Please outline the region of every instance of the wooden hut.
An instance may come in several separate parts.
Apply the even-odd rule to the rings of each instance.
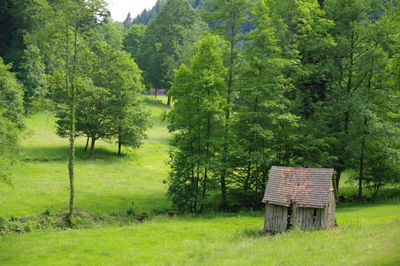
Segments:
[[[268,181],[263,200],[265,204],[265,213],[264,232],[273,232],[271,233],[281,232],[293,228],[299,228],[304,230],[311,229],[323,229],[327,230],[332,229],[335,225],[335,211],[336,205],[333,184],[333,169],[317,168],[298,168],[273,166],[270,172]]]

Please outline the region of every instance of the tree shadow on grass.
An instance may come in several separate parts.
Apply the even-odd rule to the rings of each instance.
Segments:
[[[163,214],[167,214],[171,208],[164,194],[141,194],[136,192],[132,192],[123,194],[119,191],[115,191],[111,194],[105,195],[101,193],[91,192],[85,192],[77,195],[77,209],[91,212],[92,213],[107,213],[111,215],[121,214],[119,213],[125,214],[128,210],[132,210],[135,214],[139,214],[142,212],[146,212],[153,216]]]
[[[69,158],[69,147],[65,145],[60,146],[38,147],[26,147],[24,150],[23,161],[49,162],[54,161],[67,161]],[[113,160],[117,160],[121,158],[127,157],[133,155],[127,155],[125,154],[119,155],[114,151],[99,147],[94,149],[94,159]],[[88,151],[84,151],[84,147],[76,147],[75,152],[76,160],[79,161],[91,160]]]

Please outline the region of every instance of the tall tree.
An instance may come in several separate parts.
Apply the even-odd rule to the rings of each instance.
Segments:
[[[332,110],[335,110],[335,116],[330,115],[331,124],[330,128],[337,137],[338,143],[334,148],[334,154],[338,158],[335,168],[337,173],[336,178],[336,184],[339,185],[341,174],[346,168],[352,167],[347,163],[351,161],[351,155],[346,147],[351,146],[351,138],[349,134],[349,130],[353,121],[352,105],[358,100],[354,96],[357,92],[367,85],[369,80],[371,64],[368,58],[373,57],[376,50],[374,44],[368,40],[369,33],[363,29],[374,22],[376,6],[376,1],[371,0],[354,0],[348,1],[339,0],[326,2],[324,7],[328,17],[333,19],[335,23],[335,27],[330,31],[337,44],[334,50],[332,69],[333,77],[330,85],[333,90],[330,97],[341,100],[332,101],[328,112],[332,114]]]
[[[220,177],[221,203],[221,209],[226,209],[227,205],[227,178],[231,173],[232,167],[230,163],[233,159],[234,156],[232,150],[233,140],[231,127],[232,125],[232,116],[233,101],[235,93],[235,80],[237,73],[238,43],[240,41],[241,25],[247,19],[249,10],[252,2],[248,0],[210,0],[205,2],[205,6],[209,11],[204,14],[205,19],[213,26],[214,30],[226,39],[229,43],[228,57],[226,61],[226,66],[228,70],[226,80],[227,83],[225,96],[226,100],[225,109],[225,117],[223,143],[223,150],[221,154]]]
[[[81,48],[85,48],[86,41],[90,33],[89,28],[101,23],[103,18],[108,14],[105,9],[105,3],[101,0],[66,0],[62,1],[57,1],[44,4],[37,15],[38,21],[42,21],[42,27],[32,34],[26,36],[26,41],[36,44],[40,47],[49,48],[49,56],[45,59],[52,75],[59,75],[64,79],[64,83],[61,87],[66,93],[66,101],[68,110],[69,158],[68,166],[70,194],[69,207],[69,211],[66,218],[71,226],[75,207],[74,201],[75,175],[74,171],[75,155],[76,115],[77,92],[81,83],[79,81],[85,73],[86,69],[85,63],[80,56]]]
[[[121,154],[122,145],[130,147],[138,147],[145,136],[144,132],[148,125],[146,117],[147,113],[144,110],[140,100],[140,94],[144,89],[142,82],[141,70],[127,52],[115,50],[103,43],[99,43],[93,47],[93,51],[96,55],[98,59],[94,65],[93,81],[96,86],[107,89],[110,98],[107,104],[107,111],[108,115],[111,120],[111,132],[109,139],[116,140],[118,147],[118,154]]]
[[[274,144],[279,142],[278,137],[286,132],[292,132],[298,118],[290,113],[290,104],[285,95],[290,89],[290,83],[285,76],[283,70],[293,62],[283,58],[276,37],[275,29],[269,14],[269,9],[262,0],[260,5],[255,6],[252,12],[254,16],[252,20],[254,28],[246,37],[246,47],[243,53],[239,71],[240,77],[238,81],[238,100],[233,109],[237,116],[233,124],[233,129],[240,152],[235,167],[235,176],[234,180],[236,189],[242,195],[240,203],[254,207],[260,207],[268,172],[273,162],[277,162],[276,154],[280,152],[280,147]]]
[[[208,34],[197,44],[195,54],[190,61],[189,67],[183,64],[176,73],[172,88],[168,93],[175,98],[174,107],[168,115],[171,131],[175,132],[171,143],[172,147],[170,153],[172,171],[168,180],[169,186],[168,194],[174,205],[183,211],[200,212],[204,211],[204,202],[208,188],[213,182],[213,170],[218,163],[215,153],[220,152],[218,142],[222,134],[221,129],[224,113],[223,105],[224,105],[225,80],[226,70],[223,64],[223,52],[224,42],[218,37]]]

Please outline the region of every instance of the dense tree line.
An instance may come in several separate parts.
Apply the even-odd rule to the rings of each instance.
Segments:
[[[157,1],[153,7],[149,10],[145,9],[138,15],[134,18],[132,18],[131,14],[129,11],[126,18],[123,23],[124,26],[128,29],[133,25],[148,25],[151,19],[152,19],[157,16],[161,9],[161,5],[167,0],[157,0]],[[189,2],[192,6],[194,8],[200,8],[203,2],[203,0],[189,0]]]
[[[170,154],[169,194],[175,205],[183,211],[202,212],[206,195],[220,194],[220,209],[226,209],[233,205],[260,207],[268,172],[272,165],[281,165],[303,167],[334,167],[336,175],[335,180],[337,191],[343,171],[354,168],[354,176],[349,177],[358,183],[358,197],[362,199],[364,186],[369,189],[374,197],[383,185],[399,183],[398,101],[399,83],[394,71],[398,55],[398,36],[395,29],[399,22],[398,2],[389,1],[358,0],[346,1],[339,0],[321,1],[308,0],[296,1],[281,1],[211,0],[203,3],[202,16],[213,33],[202,38],[191,60],[176,71],[169,94],[174,100],[174,107],[169,114],[170,129],[174,134]],[[247,22],[251,23],[252,30],[244,35],[242,29]],[[223,61],[220,72],[213,70],[218,59]],[[219,41],[214,40],[216,34],[220,36]],[[215,82],[223,77],[224,83]],[[199,61],[205,68],[199,69]],[[223,43],[211,45],[212,41]],[[223,53],[218,52],[223,46]]]
[[[398,33],[400,14],[398,1],[360,0],[203,0],[159,0],[154,8],[132,19],[130,13],[124,23],[113,22],[103,0],[7,1],[0,3],[0,22],[7,26],[0,29],[0,67],[0,124],[1,160],[5,161],[18,142],[23,113],[48,108],[56,113],[58,135],[69,138],[69,169],[72,215],[73,203],[75,137],[86,137],[88,156],[94,157],[95,142],[100,139],[116,144],[119,154],[122,146],[139,147],[147,127],[146,113],[140,103],[140,93],[147,89],[166,89],[172,107],[166,116],[172,136],[169,163],[171,170],[168,180],[168,196],[180,211],[203,212],[208,197],[213,197],[224,211],[235,205],[259,208],[271,165],[306,167],[331,167],[335,169],[335,182],[337,191],[344,171],[353,169],[351,179],[358,183],[358,197],[363,198],[365,187],[375,196],[384,185],[399,183],[399,131],[400,41]]]

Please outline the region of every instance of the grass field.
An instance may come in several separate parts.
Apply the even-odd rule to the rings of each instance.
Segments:
[[[166,165],[168,146],[168,132],[165,125],[161,120],[162,114],[167,107],[152,99],[145,99],[152,115],[151,119],[153,126],[148,132],[148,138],[143,146],[139,150],[128,152],[123,158],[116,156],[117,146],[100,141],[96,142],[95,160],[88,160],[84,150],[85,138],[78,138],[77,143],[76,186],[76,209],[92,212],[112,212],[125,211],[133,200],[137,209],[155,213],[170,208],[165,196],[166,186],[162,181],[167,175],[167,169]],[[68,140],[59,138],[55,133],[55,120],[53,115],[46,113],[39,113],[28,118],[26,122],[30,135],[22,143],[24,162],[16,166],[11,176],[14,187],[0,186],[0,216],[7,217],[32,216],[37,215],[49,209],[53,212],[59,212],[67,209],[69,184],[67,164],[68,150]]]
[[[153,128],[148,131],[149,138],[139,150],[128,152],[121,158],[116,156],[116,146],[99,141],[95,160],[88,160],[83,151],[84,139],[78,139],[78,155],[76,183],[76,209],[94,213],[125,212],[133,200],[138,211],[148,211],[154,218],[141,224],[126,223],[122,226],[102,225],[88,229],[10,234],[0,235],[0,265],[135,265],[146,264],[169,265],[383,265],[400,265],[400,204],[341,204],[337,210],[338,228],[332,231],[295,231],[274,236],[259,236],[263,221],[263,212],[244,212],[236,214],[210,213],[203,215],[188,215],[180,217],[153,216],[171,209],[165,195],[166,185],[162,182],[167,176],[168,170],[165,164],[168,148],[168,131],[161,117],[166,107],[152,98],[146,98],[146,102],[152,114]],[[48,113],[40,113],[27,118],[26,122],[31,134],[23,142],[24,161],[15,167],[11,176],[14,187],[0,186],[0,216],[5,217],[37,216],[49,208],[54,213],[66,210],[68,198],[67,157],[67,140],[58,138],[54,133],[54,117]]]

